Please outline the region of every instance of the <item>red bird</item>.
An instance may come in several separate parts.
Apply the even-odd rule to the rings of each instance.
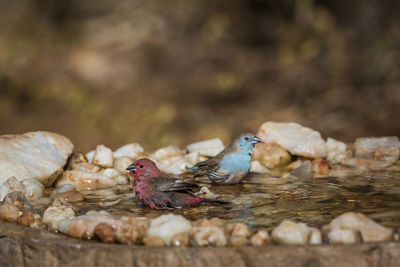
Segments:
[[[180,180],[160,171],[154,162],[147,158],[143,158],[136,161],[129,166],[128,166],[127,170],[134,172],[134,186],[136,195],[143,204],[155,209],[165,209],[182,208],[190,206],[196,206],[202,203],[208,203],[229,204],[230,202],[220,200],[197,197],[189,191],[198,186],[196,184],[186,183]]]

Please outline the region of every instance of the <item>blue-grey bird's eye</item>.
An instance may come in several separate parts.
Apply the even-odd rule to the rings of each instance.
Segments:
[[[249,139],[249,137],[245,137],[245,140],[248,141]]]
[[[139,168],[142,168],[140,169],[144,168],[144,165],[140,165]]]

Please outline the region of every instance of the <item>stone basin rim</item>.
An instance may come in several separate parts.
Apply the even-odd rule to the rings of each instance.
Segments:
[[[252,246],[232,247],[150,247],[134,245],[116,244],[107,244],[77,239],[53,233],[46,230],[30,228],[9,223],[0,222],[0,266],[18,266],[22,265],[53,266],[56,261],[60,266],[79,266],[89,262],[94,263],[85,266],[114,266],[137,265],[141,263],[145,266],[187,266],[191,264],[198,266],[225,266],[229,265],[236,266],[317,266],[400,266],[400,243],[392,241],[376,243],[361,243],[349,245],[267,245],[256,247]]]

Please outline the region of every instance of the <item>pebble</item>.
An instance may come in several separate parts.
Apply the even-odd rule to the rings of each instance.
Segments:
[[[156,236],[160,237],[164,240],[165,244],[170,245],[172,237],[178,233],[190,231],[192,227],[190,222],[181,215],[175,215],[171,213],[170,214],[162,215],[156,218],[151,220],[150,225],[148,232],[147,231],[148,236]]]
[[[354,144],[355,150],[355,155],[356,157],[386,161],[392,162],[393,163],[399,159],[400,151],[400,141],[398,137],[394,136],[388,137],[361,137],[356,139]]]
[[[227,244],[227,240],[225,236],[224,231],[220,227],[212,226],[203,226],[199,227],[194,227],[192,230],[192,244],[196,246],[224,246]]]
[[[186,150],[190,153],[197,153],[203,156],[212,157],[216,156],[219,153],[225,148],[221,140],[217,138],[213,139],[211,139],[198,142],[194,143],[191,144],[186,146]]]
[[[128,157],[135,160],[142,156],[144,151],[143,147],[140,144],[136,143],[130,143],[119,148],[115,151],[113,153],[114,158]],[[133,162],[132,160],[131,164]]]
[[[96,148],[93,158],[93,164],[94,164],[101,167],[108,168],[113,167],[113,153],[111,149],[103,145],[98,145]]]
[[[393,230],[389,228],[384,227],[372,220],[367,217],[361,213],[348,212],[339,216],[333,220],[327,225],[323,227],[323,232],[329,232],[340,229],[350,230],[355,233],[360,233],[363,241],[366,242],[372,242],[387,241],[392,239],[393,235]]]
[[[257,136],[266,144],[273,143],[278,144],[293,155],[303,156],[309,158],[327,157],[327,149],[326,142],[322,138],[319,132],[316,131],[296,123],[288,123],[264,122],[258,131]]]
[[[347,151],[347,145],[344,143],[340,141],[336,140],[332,138],[328,138],[326,143],[327,145],[327,160],[328,160],[334,163],[338,163],[342,161],[345,158],[351,157],[351,151]]]
[[[67,206],[50,206],[50,207],[46,209],[43,215],[42,219],[42,223],[48,226],[48,230],[55,231],[59,230],[59,222],[63,220],[73,218],[75,217],[75,213],[71,207]]]
[[[266,244],[270,242],[270,239],[269,234],[267,230],[258,230],[250,239],[250,243],[254,246],[260,246]]]
[[[259,143],[254,149],[253,155],[254,159],[260,162],[261,164],[269,169],[272,169],[289,164],[291,161],[291,156],[285,149],[278,145],[274,143]]]

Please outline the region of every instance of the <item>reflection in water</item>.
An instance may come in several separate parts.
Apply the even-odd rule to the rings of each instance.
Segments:
[[[400,222],[400,170],[382,172],[371,172],[361,175],[350,175],[346,177],[323,177],[305,181],[292,177],[281,178],[257,175],[250,177],[238,185],[218,185],[204,184],[217,194],[221,195],[220,199],[232,201],[231,205],[204,205],[195,208],[177,209],[172,212],[181,214],[190,219],[195,219],[217,217],[232,222],[242,222],[247,224],[251,227],[271,227],[276,225],[285,218],[305,222],[311,226],[321,226],[328,223],[333,218],[347,211],[361,212],[387,226],[398,226]],[[171,212],[154,210],[146,207],[141,209],[130,185],[125,185],[108,189],[93,191],[83,191],[86,197],[84,201],[72,204],[78,215],[83,214],[90,210],[104,210],[115,216],[137,216],[154,217]]]

